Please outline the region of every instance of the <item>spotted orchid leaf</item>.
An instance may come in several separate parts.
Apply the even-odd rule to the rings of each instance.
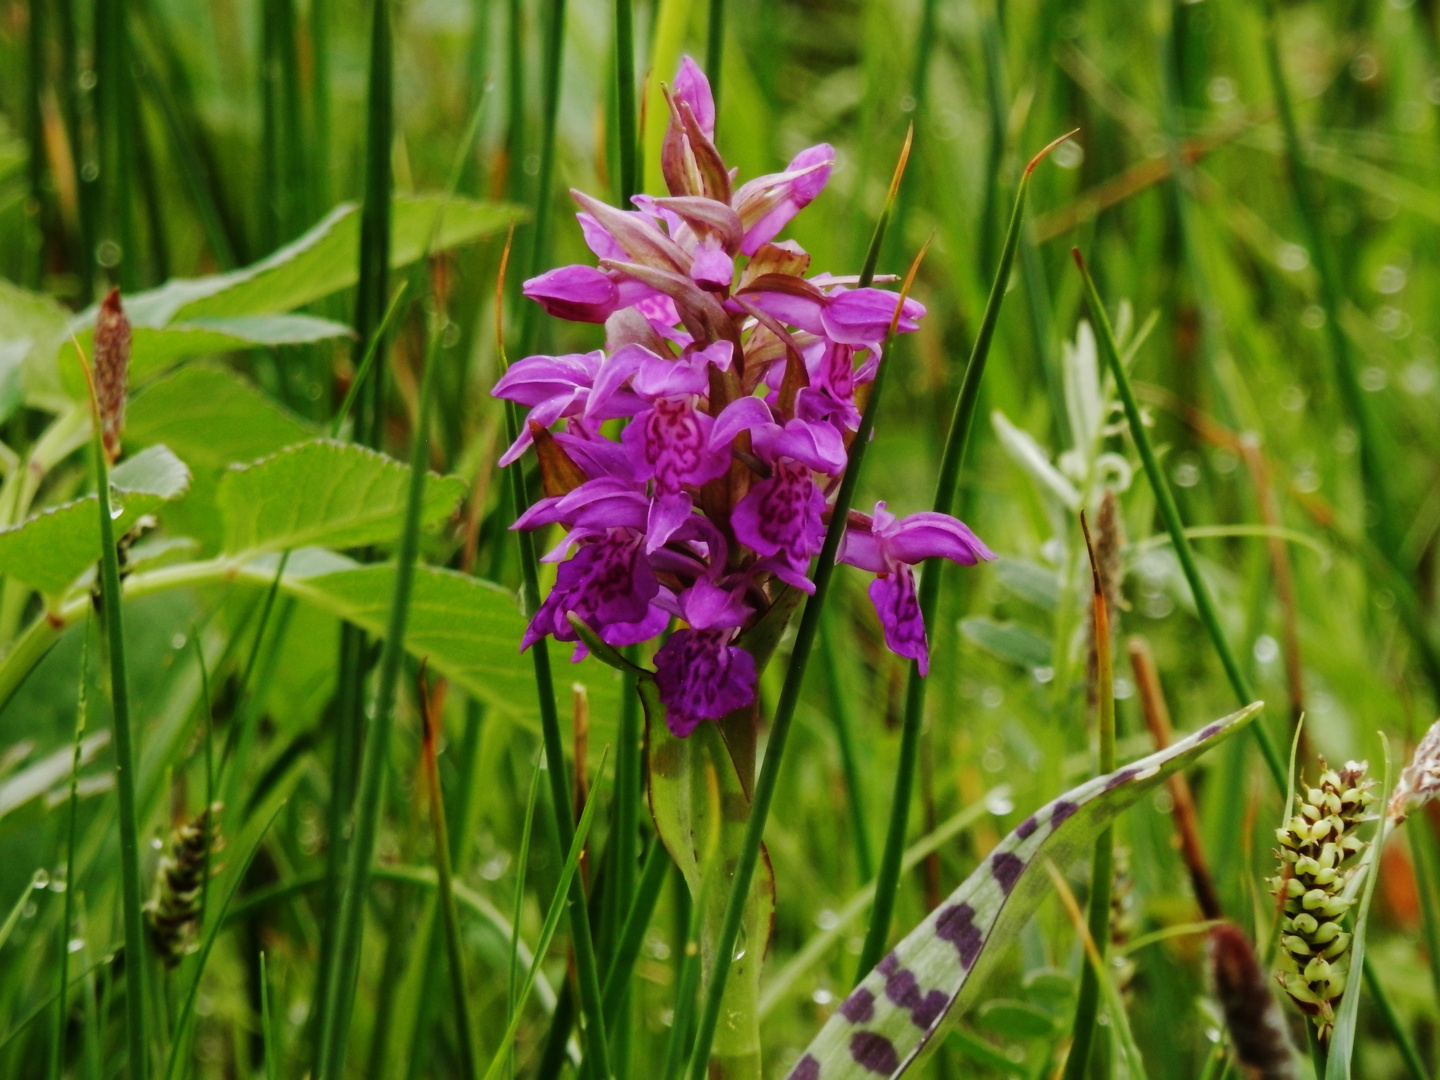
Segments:
[[[701,967],[708,983],[735,866],[749,819],[750,798],[718,725],[702,722],[687,739],[676,738],[669,730],[653,679],[638,681],[646,718],[646,746],[649,765],[649,802],[658,835],[684,877],[692,898],[704,906],[700,916]],[[726,984],[722,1018],[715,1035],[712,1054],[723,1077],[760,1077],[759,999],[762,963],[769,942],[775,910],[775,877],[763,845],[759,867],[744,913],[741,933]],[[708,865],[714,865],[710,887],[702,887]]]
[[[1097,834],[1150,790],[1250,723],[1263,706],[1257,702],[1150,756],[1081,785],[1033,813],[991,852],[983,864],[868,974],[840,1006],[789,1073],[788,1080],[865,1080],[900,1077],[916,1062],[948,1019],[957,1018],[979,989],[987,972],[1000,958],[1049,891],[1046,860],[1062,867],[1093,846]]]

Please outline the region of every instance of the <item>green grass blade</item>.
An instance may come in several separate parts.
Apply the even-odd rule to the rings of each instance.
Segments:
[[[613,1023],[622,1003],[647,930],[671,863],[663,844],[656,839],[651,844],[638,885],[628,909],[604,984],[604,1011],[607,1021]]]
[[[510,947],[507,986],[507,1025],[517,1014],[519,963],[520,924],[523,911],[525,878],[528,865],[531,840],[541,770],[537,764],[532,775],[527,795],[520,847],[516,864],[516,880],[512,908]],[[509,1055],[509,1075],[514,1076],[514,1058],[512,1051]]]
[[[640,191],[637,95],[635,61],[634,18],[632,0],[615,0],[615,67],[619,155],[618,200],[622,206],[628,205],[630,197]]]
[[[821,661],[823,666],[830,700],[831,719],[841,760],[851,824],[851,843],[855,854],[857,874],[862,882],[871,881],[874,870],[860,770],[854,743],[854,726],[849,697],[844,687],[834,635],[833,614],[822,620],[820,632]]]
[[[138,755],[131,724],[129,688],[120,579],[110,493],[109,470],[97,422],[92,440],[101,544],[100,575],[102,619],[109,648],[122,880],[121,887],[126,965],[126,1040],[132,1080],[145,1080],[150,1075],[144,978],[147,962],[143,909],[143,888],[140,877],[140,829],[136,795],[135,771]]]
[[[470,1012],[463,961],[463,944],[454,892],[450,845],[437,758],[438,718],[431,715],[431,704],[422,666],[418,689],[424,723],[423,750],[424,768],[430,806],[430,815],[434,838],[438,887],[455,1009],[462,1076],[470,1080],[478,1076],[478,1060],[474,1044],[474,1027]]]
[[[1019,184],[999,264],[954,409],[943,452],[933,509],[941,514],[952,512],[983,376],[1020,235],[1029,180],[1037,164],[1068,135],[1044,148],[1029,164]],[[876,965],[884,951],[894,911],[919,752],[926,686],[917,664],[911,663],[908,677],[900,754],[871,919],[856,971],[856,982]],[[939,560],[930,560],[920,578],[919,603],[925,626],[934,626],[942,577]]]
[[[264,1061],[265,1080],[278,1080],[279,1073],[273,1023],[271,1014],[269,980],[265,953],[261,951],[258,958],[261,1000],[261,1026]]]
[[[534,218],[529,250],[527,278],[537,276],[545,269],[553,216],[550,212],[553,192],[563,57],[566,0],[549,0],[546,10],[546,37],[543,43],[543,99],[541,124],[542,132],[534,200]],[[541,309],[536,303],[524,306],[521,322],[521,356],[527,356],[534,352],[540,328]]]
[[[720,105],[723,68],[723,56],[726,19],[726,0],[709,0],[708,5],[705,70],[710,86],[717,113]]]
[[[69,981],[70,936],[74,928],[75,880],[75,852],[77,840],[79,804],[79,776],[82,754],[82,743],[86,726],[90,636],[88,620],[82,642],[77,709],[68,797],[65,889],[62,918],[59,936],[60,947],[55,1030],[49,1066],[49,1080],[58,1080],[63,1068]]]
[[[573,833],[571,843],[544,923],[535,947],[534,957],[525,980],[516,997],[515,1006],[496,1055],[484,1076],[484,1080],[495,1080],[510,1058],[510,1051],[522,1018],[524,1006],[533,988],[539,969],[559,922],[562,912],[570,898],[572,884],[578,878],[576,873],[599,799],[590,798]],[[596,777],[603,771],[604,763],[603,757]],[[601,1076],[609,1075],[602,1071]]]

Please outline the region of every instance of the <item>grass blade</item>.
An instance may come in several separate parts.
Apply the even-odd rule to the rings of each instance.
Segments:
[[[530,243],[527,278],[537,276],[543,271],[548,254],[552,214],[550,210],[554,178],[564,39],[566,0],[550,0],[546,12],[546,38],[543,44],[544,65],[543,74],[542,134],[534,200],[535,211]],[[527,356],[534,352],[540,328],[541,309],[535,303],[524,306],[521,322],[521,354]],[[552,764],[552,768],[560,767],[558,762]]]
[[[868,832],[865,802],[853,737],[854,726],[848,697],[843,683],[835,641],[832,614],[822,621],[820,633],[821,660],[824,668],[830,700],[832,722],[840,755],[851,821],[851,842],[855,853],[857,873],[861,881],[870,881],[874,874],[873,859]]]
[[[632,0],[615,0],[616,95],[618,120],[617,127],[620,166],[618,181],[619,202],[623,206],[640,190],[637,95],[635,61],[634,21]]]
[[[261,1022],[265,1080],[278,1080],[277,1064],[277,1053],[274,1036],[274,1030],[271,1016],[269,982],[265,952],[261,951],[259,955],[259,971],[261,1002]]]
[[[111,504],[108,464],[98,420],[94,423],[93,450],[101,544],[99,577],[103,623],[109,650],[122,878],[121,887],[126,965],[126,1040],[132,1080],[145,1080],[150,1075],[145,992],[146,946],[140,866],[139,822],[136,795],[135,769],[138,758],[132,731],[120,578]]]
[[[667,874],[672,865],[664,846],[658,839],[651,844],[638,885],[629,908],[605,978],[603,993],[604,1015],[612,1023],[621,1006],[647,930]]]
[[[541,933],[535,945],[534,957],[525,980],[516,997],[514,1010],[501,1041],[499,1050],[484,1076],[484,1080],[495,1080],[510,1056],[510,1049],[520,1024],[524,1006],[533,988],[541,963],[552,939],[571,890],[599,800],[593,798],[588,800],[574,833]],[[597,777],[603,772],[604,756],[597,772]]]
[[[957,400],[943,452],[933,509],[946,515],[952,510],[979,394],[981,382],[1018,243],[1030,177],[1036,167],[1053,148],[1072,136],[1073,132],[1045,147],[1029,164],[1021,178],[998,267]],[[912,662],[908,677],[900,754],[871,920],[857,967],[856,982],[874,967],[884,952],[895,904],[919,752],[926,686],[917,664]],[[918,601],[925,625],[934,627],[942,575],[937,560],[930,560],[921,576]]]
[[[723,68],[723,56],[726,16],[726,7],[725,0],[709,0],[708,9],[705,70],[710,86],[717,113],[720,105]]]
[[[538,762],[532,774],[528,792],[520,846],[516,863],[517,873],[513,900],[507,988],[507,1024],[517,1015],[520,930],[520,923],[523,910],[525,877],[528,865],[531,839],[539,784],[540,768]],[[509,1056],[509,1074],[514,1077],[514,1058],[512,1052]]]
[[[422,662],[417,688],[424,723],[422,755],[430,805],[430,815],[434,838],[439,897],[444,927],[456,1016],[462,1075],[470,1080],[478,1075],[474,1038],[474,1027],[470,1014],[463,963],[463,945],[454,893],[450,846],[437,759],[438,721],[432,714],[432,703]]]

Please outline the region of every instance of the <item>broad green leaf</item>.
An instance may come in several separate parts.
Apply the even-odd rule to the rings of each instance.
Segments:
[[[56,301],[42,294],[31,292],[4,280],[0,280],[0,350],[19,359],[26,398],[32,403],[59,409],[66,401],[58,377],[58,368],[54,360],[66,339],[66,331],[69,315]]]
[[[1080,786],[1032,814],[994,849],[979,868],[865,977],[830,1019],[791,1072],[789,1080],[867,1080],[904,1075],[949,1018],[958,1017],[977,992],[987,971],[997,963],[1048,892],[1047,860],[1063,866],[1092,847],[1096,837],[1114,818],[1161,782],[1243,728],[1258,714],[1262,704],[1255,703],[1148,757]]]
[[[1025,626],[1012,623],[999,623],[984,617],[972,617],[961,620],[960,629],[966,638],[1001,659],[1027,669],[1049,666],[1053,660],[1050,640]]]
[[[194,469],[221,468],[234,463],[252,462],[268,454],[315,437],[319,433],[275,403],[238,374],[221,367],[188,365],[160,379],[134,396],[127,409],[125,441],[134,446],[165,444]]]
[[[713,967],[714,953],[750,811],[750,800],[717,724],[701,723],[688,738],[678,739],[669,731],[653,680],[641,679],[640,688],[646,718],[650,806],[659,837],[684,877],[692,897],[705,906],[700,914],[701,961],[706,983]],[[758,1074],[760,1058],[759,1018],[760,976],[775,911],[775,879],[770,860],[762,845],[760,863],[745,908],[735,955],[725,988],[721,1014],[728,1019],[717,1026],[713,1048],[722,1075]],[[713,844],[720,874],[709,888],[702,888],[707,859]]]
[[[1020,1042],[1053,1036],[1058,1025],[1056,1018],[1046,1011],[1030,1003],[1008,999],[996,999],[982,1004],[976,1011],[975,1027],[1007,1041]]]
[[[48,792],[69,779],[74,759],[74,748],[65,746],[0,783],[0,818]],[[85,737],[80,745],[81,765],[89,764],[110,741],[110,731],[102,730]]]
[[[526,624],[511,591],[451,570],[422,565],[416,566],[405,645],[415,657],[429,657],[429,666],[501,712],[533,721],[538,711],[532,662],[518,649]],[[330,552],[297,550],[288,563],[281,590],[297,599],[351,622],[379,637],[386,632],[394,587],[393,564],[356,565]],[[594,737],[600,740],[619,709],[620,675],[590,658],[577,665],[556,665],[557,695],[568,702],[572,683],[586,685],[595,722]],[[274,573],[274,556],[246,568],[247,575],[257,584],[268,584]]]
[[[43,511],[19,525],[0,531],[0,575],[17,577],[49,597],[58,597],[100,557],[100,536],[95,494]],[[137,519],[158,509],[164,502],[178,498],[189,488],[190,470],[165,446],[152,446],[121,463],[112,472],[113,508],[119,511],[114,528],[118,537],[133,527]]]
[[[224,521],[224,550],[230,555],[243,556],[309,546],[352,547],[395,540],[403,523],[410,468],[393,459],[357,445],[321,439],[290,447],[251,465],[233,468],[221,478],[216,500]],[[432,525],[448,516],[465,492],[464,482],[455,477],[436,477],[426,484],[422,526]]]
[[[1060,575],[1055,571],[1024,559],[1002,557],[993,564],[997,579],[1008,590],[1023,599],[1047,612],[1053,612],[1058,605],[1062,589]]]

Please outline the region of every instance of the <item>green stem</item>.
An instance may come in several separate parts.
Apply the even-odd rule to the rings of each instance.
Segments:
[[[615,29],[617,108],[618,118],[617,131],[619,147],[619,192],[621,205],[628,204],[631,197],[639,191],[639,171],[638,118],[636,96],[635,51],[632,0],[615,0]]]
[[[880,961],[885,949],[895,905],[918,757],[926,688],[917,663],[912,663],[908,679],[900,752],[885,844],[876,881],[876,897],[869,926],[856,971],[856,984]],[[1048,150],[1048,146],[1022,174],[997,271],[961,386],[943,451],[933,510],[948,514],[953,506],[978,398],[980,385],[1011,270],[1023,220],[1024,203],[1032,171]],[[919,591],[919,605],[925,625],[933,626],[941,586],[940,560],[930,560],[923,569]]]
[[[650,846],[638,887],[629,908],[604,981],[603,1006],[605,1017],[612,1022],[620,1008],[629,985],[631,975],[669,868],[672,864],[662,844],[656,839]]]
[[[1397,1039],[1397,1046],[1411,1076],[1419,1080],[1428,1074],[1416,1048],[1404,1030],[1403,1024],[1367,956],[1362,966],[1364,980],[1385,1025],[1393,1034],[1400,1033],[1405,1036]]]
[[[721,94],[723,53],[726,17],[725,0],[709,0],[708,11],[705,72],[709,82],[718,117]]]
[[[474,1043],[474,1026],[470,1012],[463,962],[463,945],[455,896],[450,844],[437,759],[438,719],[431,716],[429,703],[424,701],[425,731],[424,765],[429,788],[431,822],[434,836],[438,889],[447,947],[452,991],[454,996],[461,1074],[467,1080],[478,1078],[478,1057]],[[420,691],[423,696],[428,693],[422,681]]]
[[[378,829],[410,600],[419,543],[419,526],[424,500],[439,326],[431,325],[420,391],[419,414],[412,438],[411,469],[405,518],[396,561],[395,586],[382,654],[373,717],[365,743],[359,791],[356,798],[355,825],[349,849],[337,931],[328,975],[331,989],[321,1027],[321,1052],[316,1073],[319,1080],[337,1080],[343,1073],[347,1036],[358,975],[364,925],[364,907]]]
[[[724,990],[760,853],[761,843],[806,669],[816,639],[835,566],[835,558],[847,526],[847,520],[873,429],[889,364],[882,362],[877,368],[869,398],[849,450],[848,459],[831,511],[831,518],[813,575],[814,591],[804,605],[761,768],[755,784],[750,814],[733,874],[720,931],[714,943],[713,964],[689,1065],[690,1080],[705,1080],[711,1048],[722,1005]],[[895,334],[892,326],[881,356],[892,357]]]
[[[109,646],[121,857],[126,993],[126,1032],[131,1080],[146,1080],[150,1073],[149,1050],[146,1028],[144,974],[146,963],[142,886],[140,875],[140,847],[135,778],[136,751],[132,734],[120,580],[110,494],[108,467],[97,422],[93,439],[101,546],[100,573],[102,614]]]
[[[69,787],[66,858],[65,895],[59,938],[60,944],[58,1002],[54,1038],[49,1066],[49,1080],[58,1080],[62,1072],[67,1014],[67,991],[69,980],[70,935],[74,924],[75,858],[78,824],[79,795],[78,791],[82,754],[82,745],[87,715],[87,695],[89,671],[89,632],[83,638],[80,668],[80,681]]]
[[[549,0],[547,35],[544,45],[544,91],[542,125],[542,139],[534,203],[535,208],[527,277],[537,276],[543,271],[548,252],[551,225],[550,202],[554,178],[563,53],[566,0]],[[521,333],[521,355],[529,356],[534,350],[540,328],[538,304],[527,304],[523,310]]]

